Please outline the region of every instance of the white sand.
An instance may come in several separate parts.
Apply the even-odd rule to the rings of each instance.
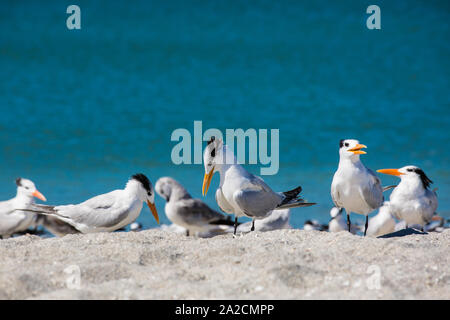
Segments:
[[[107,233],[84,235],[68,235],[62,238],[41,239],[35,236],[25,236],[0,241],[0,299],[9,299],[195,299],[347,299],[400,299],[421,298],[450,299],[450,230],[424,235],[414,234],[387,239],[365,238],[344,232],[335,233],[295,230],[280,230],[268,232],[254,232],[235,239],[229,234],[208,239],[200,239],[158,230],[148,230],[140,232]],[[72,279],[78,267],[81,272],[80,289],[68,288],[67,279]],[[65,269],[73,274],[64,273]]]

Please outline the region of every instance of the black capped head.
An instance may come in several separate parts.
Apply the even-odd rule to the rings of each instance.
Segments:
[[[403,167],[399,169],[381,169],[376,171],[378,172],[391,175],[393,175],[399,177],[403,180],[404,179],[415,179],[419,178],[422,183],[423,188],[426,189],[433,183],[433,181],[427,177],[423,170],[416,166],[410,165]]]
[[[208,145],[214,142],[215,140],[215,136],[211,136],[210,140],[207,142],[207,146]]]
[[[410,173],[414,173],[418,175],[420,178],[423,186],[426,190],[433,182],[433,181],[427,177],[427,176],[423,170],[417,167],[411,167],[413,166],[406,168],[406,172]]]
[[[151,184],[149,180],[144,174],[140,173],[134,175],[130,178],[133,180],[135,180],[141,183],[143,187],[147,192],[148,195],[150,196],[152,193],[152,188]]]
[[[22,178],[18,177],[20,178],[16,178],[15,182],[17,186],[20,186],[18,187],[22,186],[22,185],[21,181],[22,183]]]

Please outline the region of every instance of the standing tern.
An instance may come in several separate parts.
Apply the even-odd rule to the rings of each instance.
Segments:
[[[30,180],[22,178],[17,178],[16,181],[17,189],[17,193],[15,197],[6,201],[0,202],[0,235],[4,238],[9,238],[13,233],[24,231],[34,224],[36,220],[36,215],[16,209],[22,208],[27,209],[34,203],[34,197],[46,202],[46,199],[36,188],[34,183]]]
[[[191,233],[207,232],[211,229],[217,229],[218,225],[233,225],[233,223],[223,215],[212,209],[199,199],[194,199],[181,184],[174,179],[169,177],[163,177],[158,180],[155,185],[155,190],[160,196],[166,200],[165,212],[170,221],[175,224],[185,228],[187,237]]]
[[[368,224],[368,214],[381,206],[384,200],[383,191],[380,180],[374,172],[364,166],[360,160],[360,155],[367,153],[361,149],[368,148],[357,140],[352,139],[340,140],[340,146],[339,153],[340,157],[338,169],[334,175],[331,187],[331,197],[336,207],[345,209],[347,214],[347,219],[348,231],[351,231],[350,212],[366,215],[366,219],[364,235],[366,235]]]
[[[159,219],[154,202],[154,192],[152,184],[144,174],[135,174],[128,181],[125,188],[121,190],[116,190],[105,194],[99,195],[79,204],[62,205],[58,206],[31,205],[32,212],[48,215],[59,219],[69,224],[82,233],[111,232],[121,228],[135,221],[141,211],[144,201],[146,201],[157,223],[159,223]]]
[[[254,223],[255,219],[262,219],[266,217],[274,210],[297,207],[304,207],[313,205],[316,203],[306,203],[299,195],[302,189],[298,187],[290,191],[277,193],[273,191],[263,180],[263,179],[248,172],[238,163],[232,151],[223,144],[222,140],[211,137],[204,152],[204,162],[205,172],[202,190],[203,195],[207,194],[212,178],[215,172],[219,172],[220,176],[220,185],[216,192],[216,200],[219,206],[224,212],[235,215],[235,224],[234,235],[236,232],[238,217],[245,216],[253,219],[251,231],[254,231]]]
[[[415,166],[410,165],[397,169],[381,169],[376,171],[381,173],[398,176],[401,180],[397,187],[392,192],[390,196],[390,206],[393,216],[406,222],[406,226],[414,224],[421,225],[423,230],[424,225],[430,222],[437,209],[438,203],[436,192],[428,189],[432,182],[427,176],[422,169]]]

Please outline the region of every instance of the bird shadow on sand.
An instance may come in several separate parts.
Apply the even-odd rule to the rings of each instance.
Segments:
[[[427,232],[423,232],[412,228],[407,228],[409,229],[404,229],[388,234],[377,237],[380,238],[388,238],[401,237],[416,234],[420,235],[424,235],[428,234]]]

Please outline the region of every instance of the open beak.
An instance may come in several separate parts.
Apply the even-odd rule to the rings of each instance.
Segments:
[[[202,191],[202,195],[205,196],[207,193],[214,173],[214,167],[209,173],[205,173],[203,183]]]
[[[159,224],[159,219],[157,211],[154,203],[152,203],[148,200],[147,199],[147,203],[157,223]]]
[[[37,198],[43,201],[46,201],[46,199],[44,195],[42,194],[37,190],[35,190],[32,195]]]
[[[366,154],[366,152],[361,150],[361,149],[366,148],[367,148],[367,146],[362,144],[357,144],[354,148],[347,150],[354,153],[355,154]]]
[[[381,170],[377,170],[377,172],[390,175],[399,176],[404,174],[402,173],[397,169],[379,169]]]

